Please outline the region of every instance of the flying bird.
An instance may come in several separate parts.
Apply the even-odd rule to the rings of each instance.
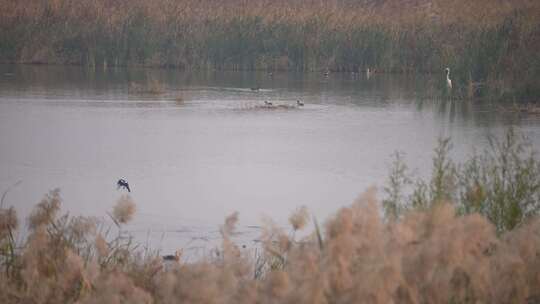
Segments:
[[[123,179],[119,179],[117,183],[117,190],[121,188],[124,188],[128,190],[128,192],[131,192],[130,189],[129,185],[127,181]]]

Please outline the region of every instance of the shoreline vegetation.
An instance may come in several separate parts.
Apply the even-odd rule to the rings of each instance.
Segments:
[[[450,67],[453,84],[452,98],[487,98],[513,102],[540,103],[540,2],[528,0],[483,0],[475,1],[409,0],[338,0],[328,1],[300,0],[296,1],[242,0],[217,1],[167,0],[146,1],[142,0],[32,0],[26,1],[0,0],[0,63],[73,64],[105,69],[117,66],[169,67],[190,70],[262,70],[364,72],[368,69],[376,73],[441,73],[440,91],[445,92],[444,67]]]
[[[136,214],[136,205],[128,195],[121,196],[109,215],[118,231],[103,226],[94,218],[62,215],[60,190],[53,190],[36,206],[26,221],[28,237],[17,243],[17,229],[21,224],[14,209],[0,204],[0,303],[322,303],[539,303],[540,296],[540,159],[521,133],[510,129],[502,139],[490,138],[491,146],[481,154],[474,154],[462,164],[455,164],[449,156],[451,141],[443,138],[434,150],[432,175],[426,180],[411,176],[401,154],[397,153],[382,200],[378,199],[374,188],[369,189],[351,205],[340,209],[320,227],[305,207],[298,208],[289,218],[289,228],[268,223],[262,231],[260,250],[255,252],[237,245],[233,240],[240,214],[234,213],[227,217],[220,229],[222,239],[221,246],[212,255],[190,263],[183,262],[181,249],[173,256],[161,257],[159,253],[136,245],[122,229]],[[303,237],[296,236],[312,221],[314,229]]]

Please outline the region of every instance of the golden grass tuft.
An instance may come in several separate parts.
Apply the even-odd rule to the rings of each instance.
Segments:
[[[309,218],[309,212],[307,206],[303,206],[299,208],[293,213],[291,215],[289,218],[289,222],[295,231],[303,229],[306,225]]]
[[[113,209],[113,218],[119,223],[124,224],[128,222],[132,219],[134,215],[136,210],[136,206],[135,204],[129,195],[122,195],[115,205]]]
[[[41,226],[49,224],[56,216],[60,209],[60,204],[61,200],[60,195],[60,189],[55,189],[50,192],[37,206],[33,211],[28,220],[30,229],[36,229]]]

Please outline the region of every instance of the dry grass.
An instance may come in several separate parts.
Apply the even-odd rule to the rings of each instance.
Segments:
[[[185,98],[183,94],[178,94],[175,98],[174,100],[175,104],[180,105],[186,104],[185,103]]]
[[[308,207],[303,206],[299,208],[289,217],[289,221],[294,231],[303,229],[306,225],[308,221],[309,217],[309,212],[307,208]]]
[[[117,224],[124,224],[128,222],[132,219],[134,214],[136,210],[136,207],[134,203],[128,195],[123,195],[118,201],[116,205],[114,206],[113,211],[113,218]]]
[[[54,190],[37,207],[32,215],[30,235],[17,251],[13,260],[8,260],[2,251],[0,278],[0,302],[5,303],[329,303],[532,303],[540,298],[540,219],[535,217],[513,230],[497,236],[495,227],[485,218],[478,214],[458,216],[451,204],[442,203],[423,211],[411,211],[394,221],[386,222],[382,216],[375,189],[370,189],[350,206],[339,210],[325,225],[319,241],[315,232],[297,241],[284,230],[269,223],[265,230],[263,253],[259,257],[259,274],[255,275],[257,264],[252,253],[237,246],[231,239],[239,218],[237,212],[227,217],[222,228],[223,244],[219,255],[188,264],[179,261],[176,267],[165,268],[161,259],[155,254],[144,254],[127,246],[128,240],[116,238],[108,241],[91,223],[91,219],[80,218],[75,221],[59,214],[60,193]],[[302,229],[308,216],[306,209],[301,208],[291,216],[291,230]],[[1,218],[1,229],[14,229],[16,221],[11,216]],[[122,210],[121,225],[130,219],[123,214],[133,214]],[[2,233],[2,245],[7,234]],[[10,213],[3,209],[1,215]]]
[[[152,78],[147,81],[143,83],[139,83],[131,82],[129,84],[128,90],[130,94],[143,94],[160,95],[164,93],[165,93],[165,86],[160,82],[156,79]]]
[[[319,71],[323,70],[346,71],[372,70],[399,72],[435,72],[441,74],[441,88],[444,67],[450,66],[455,86],[453,96],[458,98],[493,97],[537,102],[540,93],[539,75],[540,29],[540,2],[527,0],[484,0],[474,1],[412,0],[408,1],[394,0],[271,1],[267,0],[242,1],[236,0],[221,1],[165,0],[148,1],[66,0],[24,1],[0,0],[0,61],[17,62],[83,64],[91,67],[124,66],[156,66],[189,69],[247,69]],[[150,93],[161,92],[151,86],[139,88]]]

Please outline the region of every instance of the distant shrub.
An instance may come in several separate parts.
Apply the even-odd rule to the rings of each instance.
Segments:
[[[438,145],[434,152],[431,178],[427,180],[412,177],[401,155],[397,155],[391,170],[388,186],[384,188],[387,197],[383,200],[383,205],[387,218],[396,218],[408,210],[415,209],[425,210],[440,202],[453,202],[460,214],[480,213],[492,222],[499,233],[513,229],[540,211],[540,162],[526,137],[511,127],[506,133],[503,139],[499,140],[492,136],[488,137],[489,141],[489,148],[480,153],[474,153],[471,157],[461,164],[456,164],[448,157],[451,148],[450,139],[439,140]]]

